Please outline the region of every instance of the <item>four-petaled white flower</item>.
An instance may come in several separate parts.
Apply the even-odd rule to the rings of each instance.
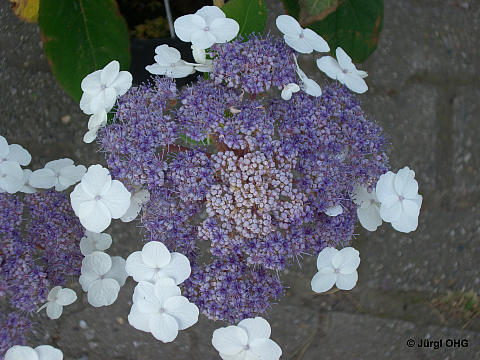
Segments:
[[[200,49],[206,49],[210,47],[215,43],[222,43],[227,42],[235,38],[239,30],[239,25],[235,20],[227,18],[224,12],[219,8],[215,6],[204,6],[194,14],[182,16],[176,19],[174,23],[175,32],[181,41],[190,42]]]
[[[131,197],[131,201],[130,206],[125,214],[120,218],[122,222],[129,222],[134,220],[138,215],[141,209],[141,207],[149,201],[150,197],[148,190],[144,189],[140,189],[135,191]]]
[[[390,171],[380,176],[376,186],[376,194],[380,204],[380,215],[383,220],[391,223],[393,228],[398,231],[407,233],[416,230],[418,223],[418,218],[423,198],[418,193],[418,183],[414,178],[416,173],[407,166],[399,170],[397,174]]]
[[[83,290],[87,292],[88,302],[95,307],[107,306],[112,304],[117,298],[119,290],[125,283],[127,275],[125,271],[125,260],[117,256],[111,257],[105,253],[100,251],[96,251],[84,257],[82,262],[81,273],[79,280]]]
[[[284,35],[284,39],[287,44],[288,45],[299,53],[312,53],[314,50],[320,52],[326,52],[330,51],[328,43],[319,35],[310,29],[303,29],[296,19],[288,15],[279,15],[276,20],[276,26]]]
[[[0,163],[0,192],[16,193],[21,190],[25,182],[24,173],[18,162],[12,161],[4,161]]]
[[[155,50],[156,54],[154,58],[156,62],[155,64],[145,66],[146,70],[152,74],[159,75],[164,75],[168,77],[175,78],[180,78],[185,77],[195,72],[193,65],[186,62],[181,59],[181,55],[179,51],[174,48],[164,44],[164,45],[157,46]]]
[[[317,64],[318,68],[331,78],[338,81],[346,86],[351,90],[357,93],[363,93],[367,91],[368,87],[366,83],[363,79],[369,75],[365,71],[357,70],[351,59],[342,48],[338,47],[336,50],[336,54],[337,60],[330,56],[325,56],[317,60]]]
[[[199,71],[200,72],[209,72],[212,70],[213,62],[211,59],[207,59],[205,49],[201,49],[197,47],[194,45],[191,46],[192,50],[192,54],[197,64],[194,64],[195,70]]]
[[[75,166],[73,160],[66,158],[55,160],[46,163],[45,168],[34,171],[29,178],[29,182],[33,187],[47,189],[55,186],[55,190],[62,191],[78,182],[82,178],[86,171],[85,166],[81,165]]]
[[[334,217],[335,217],[342,214],[343,213],[343,209],[341,205],[334,205],[336,206],[332,206],[326,209],[324,212],[327,216]]]
[[[356,186],[352,198],[353,200],[358,207],[357,210],[357,215],[361,225],[368,231],[375,231],[382,223],[382,219],[380,216],[380,204],[378,201],[375,190],[369,192],[367,188],[360,186]]]
[[[95,114],[104,111],[108,112],[114,105],[117,97],[125,94],[132,84],[132,75],[127,71],[120,71],[120,64],[115,60],[109,63],[101,70],[95,71],[84,78],[81,83],[81,88],[84,92],[80,101],[80,107],[83,112],[87,114]]]
[[[293,55],[294,60],[296,67],[296,71],[301,81],[301,89],[306,93],[312,96],[318,97],[322,95],[322,91],[320,86],[313,80],[307,77],[307,76],[300,68],[298,64],[297,59],[295,55]]]
[[[131,325],[139,330],[152,333],[155,338],[165,343],[173,341],[178,336],[178,331],[188,328],[198,321],[199,311],[198,307],[194,304],[189,302],[187,298],[181,296],[181,292],[179,287],[175,285],[172,279],[161,279],[154,284],[142,281],[138,283],[134,291],[132,308],[128,316],[128,320]]]
[[[33,172],[29,169],[23,169],[24,179],[23,181],[24,183],[20,189],[19,191],[23,192],[24,193],[34,193],[38,191],[30,184],[30,177],[32,173]],[[1,193],[1,189],[0,191]]]
[[[62,351],[53,347],[49,345],[43,345],[39,346],[34,349],[28,346],[14,345],[6,352],[4,356],[4,360],[63,360],[63,355]]]
[[[105,110],[103,110],[90,116],[89,120],[87,125],[89,130],[84,134],[83,141],[86,143],[90,143],[94,141],[96,139],[97,135],[99,129],[107,124],[107,114]]]
[[[271,331],[269,323],[261,317],[257,317],[241,320],[237,326],[230,326],[217,329],[213,332],[212,343],[215,348],[219,353],[221,358],[225,360],[244,360],[248,359],[269,360],[278,360],[282,354],[282,350],[274,341],[270,339]]]
[[[67,288],[63,288],[60,286],[56,286],[50,290],[47,298],[47,302],[36,311],[38,312],[45,308],[48,317],[53,320],[58,319],[61,315],[63,311],[63,307],[71,304],[77,300],[77,296],[75,292],[71,289]]]
[[[99,233],[106,229],[110,224],[112,218],[117,219],[123,216],[130,206],[130,193],[120,181],[116,180],[112,180],[108,170],[99,165],[91,165],[85,174],[70,195],[72,208],[82,224],[87,230]]]
[[[318,271],[311,280],[311,286],[313,291],[319,293],[329,291],[334,285],[341,290],[350,290],[356,285],[358,278],[357,268],[358,268],[360,261],[359,252],[351,247],[346,247],[340,250],[330,247],[325,247],[319,254],[317,260],[317,267]]]
[[[11,161],[19,163],[19,165],[24,166],[28,165],[31,160],[31,156],[28,151],[21,146],[17,144],[13,144],[9,145],[7,141],[4,137],[0,135],[0,163],[7,161]]]
[[[174,280],[175,284],[179,284],[186,280],[190,275],[191,269],[189,260],[182,254],[176,252],[170,253],[167,248],[163,243],[156,241],[150,241],[143,246],[142,251],[134,252],[127,257],[125,270],[136,282],[143,281],[155,282],[161,279],[170,278]]]
[[[282,99],[286,100],[290,100],[292,96],[292,94],[298,92],[300,89],[299,85],[298,85],[294,83],[290,83],[286,85],[285,85],[281,93],[281,95]]]
[[[86,256],[96,251],[105,251],[110,247],[112,243],[112,238],[110,234],[104,233],[95,233],[87,230],[82,238],[80,242],[80,248],[82,255]]]

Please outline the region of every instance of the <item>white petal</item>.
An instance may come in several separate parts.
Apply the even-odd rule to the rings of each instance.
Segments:
[[[355,249],[352,247],[346,247],[342,249],[338,252],[342,255],[343,259],[343,263],[339,267],[341,275],[342,274],[349,274],[355,271],[358,267],[360,263],[359,251]]]
[[[47,168],[43,168],[45,169],[34,170],[30,176],[29,181],[32,186],[36,188],[40,188],[47,189],[52,187],[56,185],[58,181],[58,179],[53,170]]]
[[[138,308],[138,304],[134,303],[131,308],[130,312],[128,316],[128,321],[130,325],[139,330],[147,332],[150,332],[149,324],[149,320],[151,316],[150,314],[146,314],[141,312]]]
[[[196,32],[205,28],[206,24],[205,20],[201,16],[197,15],[185,15],[180,17],[175,20],[174,25],[175,32],[179,39],[186,42],[191,42],[191,38],[192,34]]]
[[[352,62],[351,58],[350,58],[342,48],[338,47],[337,46],[336,52],[336,56],[339,64],[341,68],[349,71],[350,72],[354,73],[356,72],[356,68]]]
[[[227,42],[235,38],[239,31],[239,24],[235,20],[227,18],[220,18],[213,21],[210,26],[210,32],[214,35],[216,39],[215,43],[222,43]]]
[[[394,185],[394,181],[395,175],[393,172],[389,171],[386,173],[381,175],[376,185],[376,195],[378,199],[381,203],[385,202],[392,194],[395,194]]]
[[[111,218],[117,219],[124,215],[128,209],[130,205],[130,199],[131,195],[130,193],[121,182],[117,180],[113,180],[109,189],[100,196],[102,196],[101,200],[107,207],[111,214]]]
[[[166,246],[162,243],[158,241],[150,241],[145,244],[142,249],[142,258],[144,263],[153,268],[158,267],[156,268],[161,268],[168,264],[171,260],[171,256]]]
[[[50,290],[48,295],[47,297],[47,301],[51,302],[56,300],[58,294],[62,288],[61,286],[55,286]]]
[[[102,110],[101,112],[91,115],[88,122],[88,129],[91,130],[98,128],[106,124],[107,122],[107,114],[105,110]],[[72,164],[73,166],[73,160],[72,162],[71,166]]]
[[[250,350],[253,354],[257,355],[259,359],[266,360],[278,360],[282,354],[282,350],[273,340],[269,339],[256,339],[251,342],[249,342]]]
[[[349,74],[345,74],[344,78],[342,82],[352,91],[358,93],[365,93],[368,89],[368,87],[365,81],[360,76],[356,75]]]
[[[194,304],[189,302],[188,299],[182,296],[175,296],[171,297],[165,301],[164,306],[166,313],[174,317],[178,324],[178,329],[182,330],[187,328],[198,322],[199,311],[198,307]]]
[[[18,191],[23,187],[24,183],[24,174],[22,169],[17,162],[9,161],[4,161],[0,163],[0,188],[9,193],[14,193]]]
[[[92,200],[93,196],[89,193],[85,192],[83,187],[82,184],[77,184],[77,185],[74,189],[70,195],[71,203],[73,209],[76,215],[78,216],[80,205],[85,202],[90,201]]]
[[[86,114],[92,114],[94,113],[91,108],[91,103],[94,97],[98,95],[97,93],[94,94],[84,93],[83,94],[80,101],[80,109]],[[100,91],[99,89],[98,93]]]
[[[303,32],[304,39],[312,46],[313,50],[314,50],[318,52],[329,52],[330,50],[328,43],[322,37],[312,30],[310,29],[304,29]]]
[[[414,190],[409,187],[415,187],[415,172],[407,166],[398,171],[394,179],[394,185],[396,192],[400,195],[404,195],[405,190]],[[414,191],[413,196],[418,192],[418,182],[416,186],[417,191]]]
[[[81,85],[81,89],[86,93],[96,93],[100,90],[101,86],[101,74],[102,70],[98,70],[88,75],[82,80]]]
[[[55,187],[58,191],[61,186],[61,191],[76,183],[81,180],[81,179],[86,172],[85,166],[81,165],[76,166],[72,165],[64,168],[60,171],[60,175],[58,178],[59,184]]]
[[[99,128],[97,127],[98,128],[93,128],[85,133],[83,137],[83,141],[88,144],[93,142],[96,139]]]
[[[360,223],[366,230],[370,231],[374,231],[382,224],[382,220],[379,211],[379,206],[373,205],[368,207],[362,208],[361,207],[357,209],[357,215],[359,219]]]
[[[79,278],[79,282],[82,287],[83,291],[87,292],[90,285],[95,281],[99,279],[99,275],[92,271],[88,270],[82,270],[82,273]]]
[[[317,67],[329,77],[335,80],[337,79],[338,74],[342,72],[342,70],[339,65],[338,63],[333,57],[329,56],[323,56],[322,58],[318,59],[317,58],[316,64],[317,62]]]
[[[38,355],[38,360],[63,360],[63,355],[62,351],[53,347],[49,345],[43,345],[36,347],[35,350]],[[33,357],[32,359],[29,360],[33,360]]]
[[[341,205],[336,205],[328,208],[324,211],[327,216],[335,217],[343,213],[343,209]]]
[[[207,59],[205,63],[205,64],[198,65],[194,66],[195,70],[201,72],[208,72],[212,71],[213,67],[213,61],[208,59]]]
[[[104,67],[100,74],[100,78],[101,84],[106,85],[108,88],[112,82],[115,80],[119,73],[120,67],[120,65],[118,61],[114,60],[108,64]]]
[[[286,100],[290,100],[292,96],[292,94],[297,92],[301,89],[300,88],[297,84],[293,83],[288,83],[290,84],[285,85],[281,93],[281,95],[282,99]]]
[[[156,298],[157,298],[161,305],[163,305],[167,300],[168,299],[174,296],[180,296],[181,294],[180,288],[174,284],[172,279],[160,279],[155,283],[154,288]]]
[[[94,307],[107,306],[113,304],[117,298],[120,287],[117,281],[113,279],[109,279],[105,278],[100,280],[94,281],[90,286],[88,290],[87,298],[89,303]]]
[[[322,91],[321,88],[314,80],[310,79],[306,78],[308,79],[304,79],[303,83],[304,87],[303,90],[308,94],[315,97],[318,97],[322,95]]]
[[[337,278],[337,277],[334,272],[323,274],[321,272],[317,272],[314,276],[311,281],[311,287],[314,292],[320,293],[325,292],[331,289],[335,283]]]
[[[155,294],[155,285],[149,282],[144,281],[140,281],[136,286],[133,294],[132,299],[134,303],[138,303],[141,300],[145,300],[145,301],[153,299],[157,299],[158,300]]]
[[[360,70],[358,70],[357,69],[356,74],[362,78],[364,78],[368,77],[368,73],[364,71]]]
[[[31,156],[29,152],[21,146],[17,144],[11,144],[13,145],[9,145],[9,152],[7,157],[6,158],[7,161],[13,161],[17,162],[21,165],[23,166],[27,166],[31,161]]]
[[[58,292],[57,296],[56,303],[62,306],[66,306],[71,304],[77,300],[77,296],[75,292],[71,289],[67,288],[63,288]]]
[[[226,17],[225,13],[218,7],[216,6],[204,6],[196,12],[195,15],[201,16],[205,21],[206,25],[209,26],[216,19],[221,19]]]
[[[94,197],[94,196],[102,194],[108,190],[111,185],[112,181],[108,169],[105,168],[98,164],[89,166],[86,174],[82,178],[81,184],[84,190],[85,191]]]
[[[36,351],[30,347],[26,346],[14,345],[5,353],[4,360],[40,360]]]
[[[132,83],[133,79],[131,74],[127,71],[120,71],[120,72],[114,81],[110,85],[110,87],[114,88],[117,96],[121,96],[125,94],[132,85]]]
[[[173,252],[171,255],[171,259],[169,263],[160,270],[167,276],[173,279],[177,285],[181,283],[187,279],[191,275],[191,270],[190,263],[187,257],[180,253]]]
[[[129,255],[126,260],[126,265],[125,269],[128,275],[132,276],[134,280],[138,282],[141,281],[149,281],[153,279],[154,273],[154,267],[149,266],[143,261],[142,254],[139,250]]]
[[[388,206],[388,207],[383,204],[381,204],[380,209],[380,215],[383,220],[383,221],[390,222],[395,221],[399,219],[402,213],[402,209],[401,202],[397,201],[390,206]]]
[[[204,49],[210,48],[217,40],[216,35],[211,31],[206,31],[202,29],[195,32],[191,34],[191,40],[192,44],[199,48]]]
[[[194,66],[186,63],[182,60],[179,61],[179,62],[174,65],[176,66],[171,66],[167,68],[165,74],[167,77],[178,78],[182,78],[187,76],[193,73],[194,71]]]
[[[148,65],[144,68],[150,73],[156,75],[165,75],[167,71],[167,67],[165,66],[159,65],[158,63],[154,63],[156,64]]]
[[[112,262],[111,258],[107,253],[96,251],[84,257],[82,261],[81,273],[83,274],[88,272],[92,272],[98,276],[102,276],[106,274],[110,270],[112,266]]]
[[[7,141],[4,137],[0,135],[0,162],[4,160],[7,156],[9,152],[9,146]]]
[[[312,52],[313,52],[313,48],[308,41],[307,41],[303,38],[299,38],[298,36],[294,36],[284,35],[284,39],[288,46],[289,46],[299,53],[303,53],[308,54]]]
[[[326,267],[332,267],[332,261],[333,257],[339,253],[339,250],[336,249],[332,247],[326,247],[318,254],[317,263],[317,269],[319,270]]]
[[[157,46],[155,50],[156,56],[154,57],[156,62],[161,65],[169,66],[169,65],[177,63],[181,58],[181,55],[179,51],[175,48],[169,46],[165,44],[159,46]]]
[[[112,257],[111,258],[112,262],[112,266],[111,268],[105,275],[106,278],[111,278],[117,281],[120,286],[120,287],[124,285],[128,276],[128,275],[125,270],[126,263],[124,259],[122,257],[118,256],[114,256]]]
[[[356,285],[358,278],[358,274],[356,270],[355,272],[354,272],[350,274],[343,274],[339,273],[337,276],[336,283],[337,288],[341,290],[350,290]]]
[[[239,322],[238,326],[244,329],[248,333],[249,342],[254,339],[265,338],[269,338],[271,334],[271,329],[270,325],[267,320],[261,317],[256,317],[254,318],[245,319]]]
[[[111,215],[109,210],[106,206],[102,201],[91,200],[86,202],[81,203],[78,210],[78,216],[81,223],[86,229],[90,231],[99,233],[104,231],[110,225],[111,221]]]
[[[418,214],[413,213],[409,213],[405,211],[403,211],[399,217],[399,218],[391,222],[394,229],[401,232],[408,233],[416,230],[418,226]]]
[[[134,220],[138,215],[141,209],[141,207],[140,203],[135,201],[131,201],[130,205],[125,214],[120,218],[122,222],[129,222]]]
[[[48,317],[53,320],[58,319],[61,315],[63,310],[63,306],[60,305],[55,302],[48,302],[47,306],[46,311]]]
[[[299,36],[302,30],[302,29],[297,20],[294,18],[288,15],[281,15],[276,18],[276,25],[277,27],[283,34],[292,36],[297,37]]]
[[[152,314],[149,321],[149,327],[152,334],[156,339],[161,341],[165,343],[171,342],[177,337],[178,333],[178,324],[176,320],[171,316],[167,314],[163,313]]]
[[[74,161],[68,158],[61,158],[63,159],[59,159],[47,162],[44,167],[50,169],[55,172],[60,172],[61,169],[68,166],[74,165]]]
[[[206,60],[206,54],[205,49],[200,49],[193,45],[191,46],[192,52],[192,54],[196,63],[205,64]]]
[[[371,206],[372,204],[371,200],[377,201],[375,191],[374,189],[372,192],[368,192],[367,188],[362,186],[356,185],[354,189],[354,191],[352,195],[352,199],[356,205],[357,205],[362,208],[367,208]]]
[[[237,326],[230,326],[217,329],[213,332],[212,343],[216,350],[223,354],[228,355],[235,355],[242,351],[244,347],[248,342],[248,337],[247,332],[243,329]]]

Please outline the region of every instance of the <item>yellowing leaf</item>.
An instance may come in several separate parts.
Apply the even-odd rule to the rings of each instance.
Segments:
[[[223,0],[213,0],[213,5],[219,7],[219,8],[223,6],[225,3],[225,1]]]
[[[9,0],[12,4],[12,8],[16,16],[22,20],[28,22],[33,23],[37,22],[38,17],[39,5],[39,0]]]

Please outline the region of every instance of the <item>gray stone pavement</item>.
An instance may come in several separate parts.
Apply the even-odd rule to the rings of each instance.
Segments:
[[[354,245],[361,251],[360,281],[352,291],[325,295],[314,295],[308,286],[316,267],[313,258],[304,259],[301,269],[293,268],[282,278],[290,286],[285,297],[269,311],[273,339],[281,345],[286,360],[347,359],[480,359],[480,321],[451,318],[435,309],[430,301],[449,292],[478,291],[480,280],[480,204],[480,146],[477,140],[480,136],[480,3],[475,0],[386,0],[384,27],[378,49],[362,67],[368,71],[369,92],[361,97],[365,110],[382,125],[391,138],[391,166],[395,170],[407,165],[416,171],[424,201],[418,231],[408,234],[397,233],[386,223],[375,234],[359,229]],[[1,0],[0,5],[0,131],[9,141],[25,145],[33,155],[32,168],[41,167],[46,161],[66,155],[86,165],[104,161],[92,145],[86,145],[81,140],[88,119],[54,80],[42,51],[39,33],[35,25],[22,23],[12,15],[7,0]],[[128,280],[116,303],[110,307],[97,309],[87,306],[85,296],[65,310],[65,316],[54,322],[42,317],[31,344],[50,343],[62,348],[66,360],[135,359],[219,359],[210,342],[212,330],[224,324],[210,322],[202,317],[198,325],[181,333],[173,344],[163,344],[129,326],[126,318],[133,287],[132,281]],[[137,231],[116,222],[109,230],[116,240],[109,254],[125,256],[140,246]],[[407,346],[407,339],[443,340],[442,348]],[[312,65],[312,57],[304,57],[302,63],[308,75],[323,81]],[[446,345],[448,340],[468,339],[468,347],[453,347]],[[276,13],[281,11],[280,4],[272,0],[267,3]]]

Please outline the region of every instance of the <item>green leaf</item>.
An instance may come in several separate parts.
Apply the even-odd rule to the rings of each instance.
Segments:
[[[299,18],[300,8],[298,0],[281,0],[285,9],[285,12],[289,15],[297,19]]]
[[[299,0],[300,11],[299,14],[299,21],[305,26],[306,26],[314,22],[322,20],[327,17],[330,13],[334,12],[342,2],[342,0]]]
[[[330,14],[324,19],[320,21],[312,23],[307,26],[323,37],[328,43],[333,53],[337,47],[343,48],[352,58],[354,62],[360,63],[366,60],[371,53],[376,49],[383,24],[383,0],[342,0],[336,11]]]
[[[73,98],[79,101],[82,94],[80,86],[82,79],[91,72],[101,69],[112,60],[119,60],[122,70],[128,70],[130,65],[129,38],[126,22],[119,12],[115,0],[41,0],[38,20],[44,45],[44,50],[57,80]]]
[[[238,22],[240,27],[239,35],[247,35],[253,33],[262,33],[265,29],[267,14],[266,6],[264,0],[229,0],[222,8],[228,18],[232,18]]]

